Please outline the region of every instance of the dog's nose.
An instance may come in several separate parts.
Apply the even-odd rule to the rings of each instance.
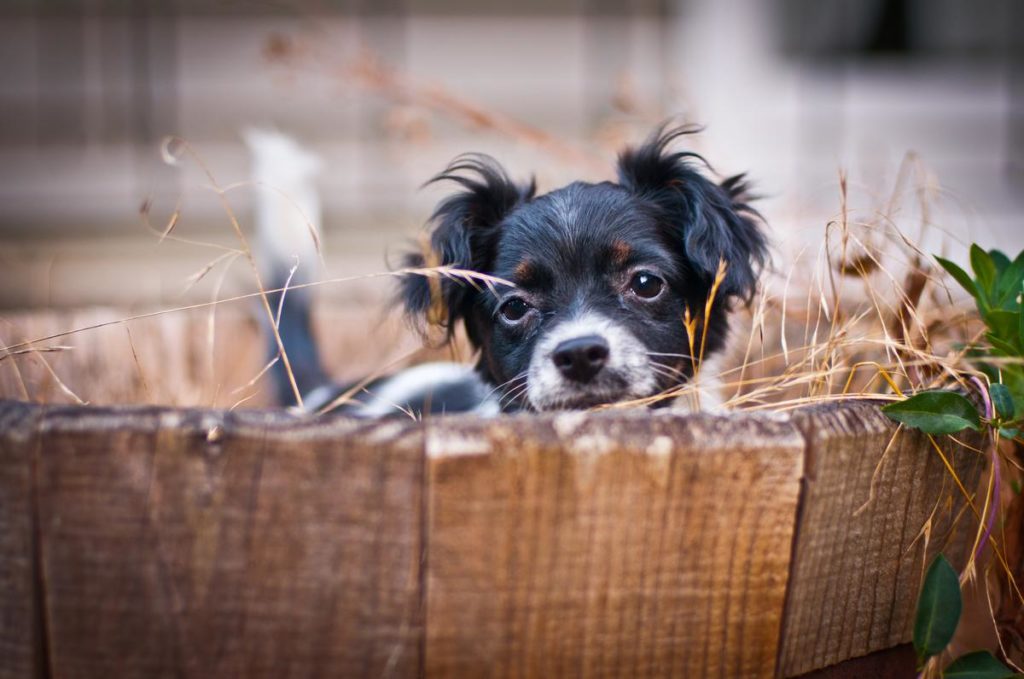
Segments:
[[[591,335],[567,340],[557,345],[552,355],[553,362],[564,377],[575,382],[586,383],[599,373],[609,357],[609,345],[601,336]]]

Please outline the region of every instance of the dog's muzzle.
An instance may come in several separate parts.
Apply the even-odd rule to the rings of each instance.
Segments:
[[[650,395],[656,387],[657,382],[644,345],[627,329],[601,315],[590,313],[561,323],[553,328],[535,347],[528,372],[527,397],[532,407],[538,410],[582,408]]]

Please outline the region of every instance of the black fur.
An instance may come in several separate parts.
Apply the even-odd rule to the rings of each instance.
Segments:
[[[426,185],[447,181],[460,185],[463,190],[444,199],[436,208],[430,219],[434,226],[429,241],[436,261],[428,262],[422,252],[408,253],[403,260],[403,266],[411,268],[430,266],[449,266],[481,272],[491,270],[502,220],[519,205],[534,198],[535,182],[523,185],[514,184],[502,166],[491,157],[483,154],[466,154],[457,158],[443,171],[428,181]],[[460,280],[443,279],[440,284],[444,318],[437,319],[446,329],[449,336],[455,331],[458,322],[469,314],[476,298],[473,287]],[[407,276],[401,281],[401,297],[407,312],[414,317],[424,315],[439,301],[432,299],[432,287],[427,277]]]
[[[267,298],[272,309],[281,308],[278,330],[287,351],[293,377],[301,394],[307,394],[315,389],[333,383],[323,368],[313,330],[309,296],[291,291],[281,305],[281,293],[268,293]],[[283,361],[280,358],[277,341],[264,314],[259,312],[260,321],[264,328],[264,335],[267,346],[267,355],[275,362],[270,370],[278,403],[291,405],[296,402],[294,390]],[[270,280],[273,284],[273,289],[281,288],[288,279],[288,271],[274,272]]]
[[[659,208],[661,221],[680,245],[691,270],[711,283],[722,259],[729,267],[720,291],[728,297],[749,300],[755,291],[758,271],[767,259],[767,243],[759,227],[760,215],[747,204],[752,197],[743,174],[731,176],[717,185],[699,172],[699,165],[710,167],[697,153],[669,150],[669,145],[681,136],[698,132],[697,128],[681,127],[667,130],[661,128],[639,148],[626,150],[619,156],[618,171],[620,184]]]

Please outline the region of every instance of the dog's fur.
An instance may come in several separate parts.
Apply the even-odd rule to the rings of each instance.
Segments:
[[[345,408],[354,415],[380,416],[405,410],[428,412],[543,410],[581,408],[654,395],[682,384],[694,375],[689,342],[683,320],[687,310],[701,318],[722,261],[726,266],[704,331],[698,330],[693,353],[709,357],[725,343],[731,306],[751,299],[768,252],[759,215],[748,205],[749,193],[742,174],[717,183],[705,176],[706,162],[696,154],[670,148],[692,128],[660,129],[640,147],[623,151],[618,160],[618,182],[575,183],[537,197],[534,183],[518,184],[488,155],[461,156],[430,182],[454,182],[461,189],[441,202],[431,218],[430,253],[411,252],[404,260],[406,267],[450,266],[499,278],[513,285],[472,285],[460,280],[409,275],[402,278],[399,300],[410,319],[441,324],[450,337],[461,324],[479,355],[475,368],[444,363],[422,366],[370,384]],[[296,377],[307,394],[306,408],[318,408],[345,388],[329,384],[320,368]],[[308,332],[308,305],[287,296],[281,326]],[[287,349],[312,345],[308,337],[284,337]],[[291,401],[285,380],[279,379],[284,403]]]

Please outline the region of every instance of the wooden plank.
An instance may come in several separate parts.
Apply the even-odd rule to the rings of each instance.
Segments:
[[[43,676],[45,661],[43,641],[40,637],[44,627],[36,603],[35,543],[33,539],[32,456],[38,443],[36,433],[40,409],[16,402],[0,402],[0,679]]]
[[[962,513],[963,500],[940,458],[922,435],[903,429],[894,437],[897,429],[874,405],[864,403],[805,409],[795,414],[794,421],[809,440],[805,491],[801,506],[779,666],[781,676],[793,676],[910,641],[917,593],[925,562],[940,549],[959,566],[964,563],[977,522],[969,510],[962,514],[959,530],[951,533],[952,521]],[[969,490],[974,488],[984,459],[978,454],[946,442],[942,445]],[[927,553],[923,535],[918,535],[931,519]],[[873,475],[876,494],[870,502]]]
[[[651,414],[586,415],[576,414],[428,423],[428,512],[426,672],[431,677],[682,676],[772,676],[779,637],[805,442],[793,425],[775,419],[751,415],[728,417]]]
[[[453,417],[426,423],[361,423],[331,418],[310,422],[279,414],[147,409],[48,408],[3,403],[0,419],[0,677],[9,676],[410,676],[772,676],[791,676],[844,663],[908,641],[916,589],[925,559],[940,548],[961,565],[974,526],[937,455],[920,435],[901,434],[878,467],[875,498],[867,504],[872,475],[895,428],[871,405],[815,407],[785,419],[747,415],[724,417],[641,413],[565,414],[480,420]],[[968,487],[974,487],[983,461],[977,454],[945,446]],[[931,517],[929,551],[915,537]],[[967,530],[950,534],[951,519],[960,514]]]
[[[45,417],[38,493],[53,676],[80,677],[214,677],[409,676],[419,668],[422,434],[401,423],[362,424],[330,418],[307,424],[281,415],[147,409],[65,409],[50,411]]]

